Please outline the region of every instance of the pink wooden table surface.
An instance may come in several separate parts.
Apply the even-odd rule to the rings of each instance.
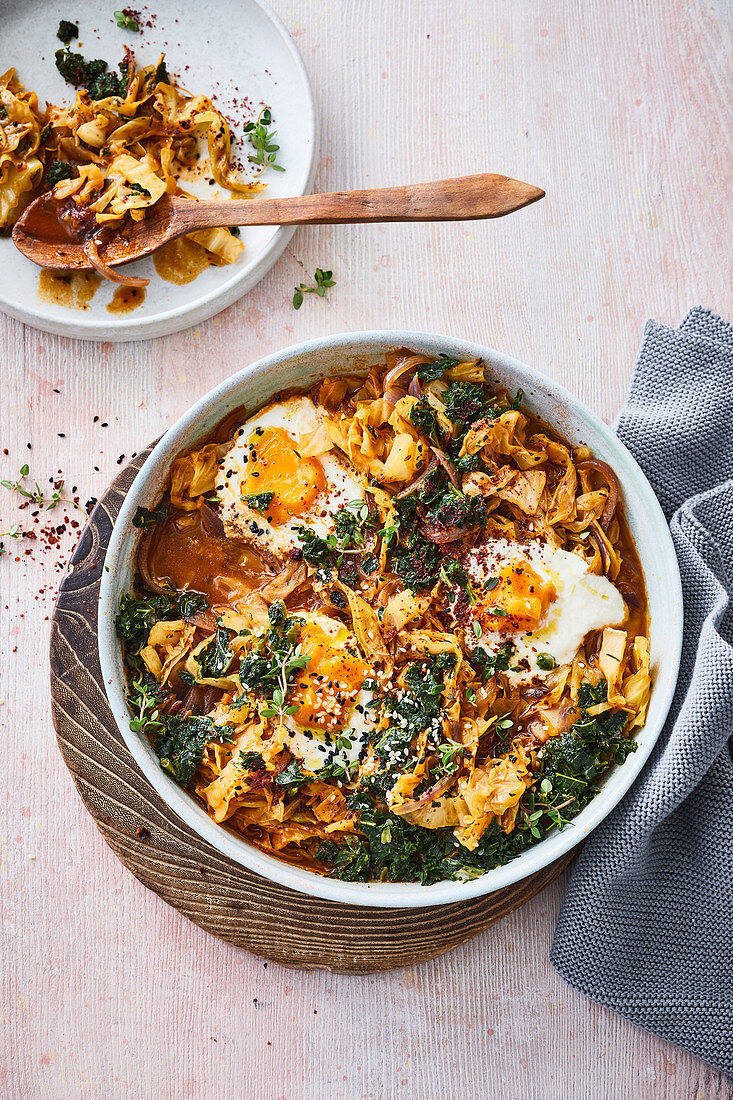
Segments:
[[[389,184],[483,170],[503,172],[544,186],[547,200],[501,222],[442,226],[326,227],[298,232],[279,264],[249,296],[204,326],[158,341],[125,345],[83,343],[47,336],[0,317],[0,477],[14,477],[23,462],[41,482],[61,471],[83,500],[100,493],[127,457],[160,433],[196,396],[252,359],[301,339],[352,328],[415,327],[483,340],[558,378],[609,420],[620,407],[646,316],[674,324],[696,302],[731,316],[730,9],[723,0],[609,0],[594,3],[518,0],[273,0],[307,63],[321,119],[317,188]],[[9,1097],[285,1099],[482,1097],[707,1098],[733,1095],[724,1078],[701,1062],[595,1006],[565,985],[549,967],[548,953],[564,879],[479,939],[420,969],[360,978],[292,972],[264,963],[207,936],[139,885],[109,852],[85,811],[55,748],[48,703],[47,641],[54,590],[75,537],[67,528],[56,552],[19,542],[0,563],[0,708],[7,793],[2,834],[3,1012],[0,1094]],[[332,268],[337,285],[324,302],[308,297],[299,313],[291,308],[292,287],[317,266]],[[20,518],[2,489],[0,531]]]

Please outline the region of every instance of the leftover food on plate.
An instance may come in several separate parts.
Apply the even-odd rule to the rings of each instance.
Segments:
[[[0,77],[0,230],[7,234],[31,201],[45,194],[49,199],[34,218],[32,233],[51,241],[84,242],[89,261],[99,274],[121,284],[143,287],[149,280],[133,279],[106,265],[99,255],[100,242],[124,234],[134,223],[146,218],[164,194],[196,198],[186,187],[209,181],[235,198],[250,198],[265,187],[258,177],[266,167],[280,169],[268,108],[243,128],[251,148],[242,165],[235,162],[229,123],[207,95],[187,92],[167,69],[164,55],[156,64],[138,67],[129,47],[116,71],[103,60],[88,60],[68,46],[56,51],[56,68],[76,91],[73,103],[41,107],[36,92],[25,89],[12,68]],[[157,273],[168,281],[185,284],[209,265],[233,264],[245,249],[235,229],[215,228],[194,232],[161,248],[154,258]],[[143,292],[116,304],[117,312],[143,301]],[[241,173],[246,167],[254,174],[247,180]]]
[[[389,354],[365,376],[327,377],[309,392],[280,394],[256,414],[237,409],[203,444],[172,462],[169,491],[153,509],[138,508],[134,523],[141,528],[135,590],[121,597],[117,627],[124,651],[133,729],[147,737],[162,766],[218,822],[268,853],[319,873],[354,881],[438,881],[476,878],[563,827],[594,797],[605,774],[635,749],[634,732],[644,724],[650,691],[648,620],[644,579],[624,515],[618,479],[612,468],[535,418],[518,395],[494,387],[485,362],[417,355],[403,349]]]

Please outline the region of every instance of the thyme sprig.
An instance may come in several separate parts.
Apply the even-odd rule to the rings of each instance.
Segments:
[[[243,131],[255,152],[248,156],[248,161],[257,166],[263,171],[268,167],[281,172],[285,171],[284,166],[276,162],[280,146],[274,142],[278,132],[272,128],[272,116],[270,107],[264,107],[256,121],[247,123]]]
[[[60,503],[66,503],[73,507],[82,508],[79,504],[73,500],[62,496],[64,480],[55,481],[53,492],[47,497],[37,480],[31,489],[25,480],[30,476],[29,466],[25,463],[20,469],[19,477],[15,480],[1,480],[0,485],[6,489],[10,490],[13,496],[17,494],[27,499],[38,507],[45,507],[48,511],[54,508]]]
[[[309,285],[301,282],[295,289],[292,302],[293,306],[296,310],[300,309],[303,302],[303,295],[307,293],[312,293],[319,297],[323,298],[327,290],[335,285],[335,281],[332,277],[333,274],[331,270],[324,270],[320,268],[316,268],[314,277],[315,279],[315,285]]]

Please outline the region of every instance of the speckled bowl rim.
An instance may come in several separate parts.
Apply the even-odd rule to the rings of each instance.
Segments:
[[[682,592],[677,558],[664,514],[642,470],[611,429],[566,389],[521,362],[481,344],[430,333],[397,330],[337,334],[291,346],[255,362],[213,388],[165,433],[141,468],[128,491],[113,529],[100,585],[98,631],[100,665],[111,710],[130,753],[153,788],[181,820],[218,851],[265,878],[305,894],[347,904],[391,908],[418,907],[452,903],[486,895],[538,872],[585,839],[619,802],[645,764],[659,736],[673,698],[681,654],[683,619]],[[420,352],[486,359],[489,377],[512,390],[523,388],[527,405],[574,443],[587,442],[596,456],[610,462],[620,479],[627,515],[647,581],[651,621],[651,643],[654,683],[646,724],[637,736],[638,749],[608,775],[595,799],[568,826],[525,851],[509,863],[468,882],[444,881],[428,887],[412,883],[351,883],[323,877],[268,856],[225,827],[213,823],[202,807],[162,770],[144,736],[130,732],[121,651],[114,627],[118,597],[130,587],[135,545],[140,533],[131,526],[137,506],[151,507],[162,492],[171,460],[183,449],[199,442],[230,410],[244,403],[252,410],[286,386],[307,386],[316,378],[340,370],[348,357],[357,369],[375,361],[387,350],[405,346]]]

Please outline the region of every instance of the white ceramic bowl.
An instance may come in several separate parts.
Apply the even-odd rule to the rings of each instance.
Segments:
[[[538,871],[581,842],[618,803],[644,765],[660,733],[673,696],[680,659],[683,620],[681,588],[677,560],[664,515],[640,467],[608,427],[563,388],[518,361],[483,346],[438,335],[401,331],[383,331],[337,335],[293,346],[250,365],[209,392],[164,435],[139,472],[126,497],[113,530],[102,577],[99,607],[99,649],[102,673],[114,717],[132,755],[149,782],[177,815],[217,850],[264,877],[304,893],[345,903],[384,907],[416,907],[455,902],[487,894]],[[646,724],[638,735],[638,749],[608,775],[598,796],[564,829],[549,836],[507,864],[468,882],[443,882],[427,887],[412,883],[352,883],[326,878],[269,857],[208,817],[203,808],[162,770],[145,737],[130,731],[122,656],[114,625],[119,596],[130,589],[134,571],[134,556],[139,533],[130,522],[138,506],[152,507],[164,492],[170,462],[180,451],[200,443],[226,414],[243,403],[252,413],[278,391],[291,387],[308,387],[322,377],[363,370],[392,349],[404,346],[424,353],[486,359],[488,380],[513,392],[522,387],[528,407],[573,444],[586,443],[596,456],[610,463],[620,478],[626,512],[646,578],[651,617],[652,695]]]

